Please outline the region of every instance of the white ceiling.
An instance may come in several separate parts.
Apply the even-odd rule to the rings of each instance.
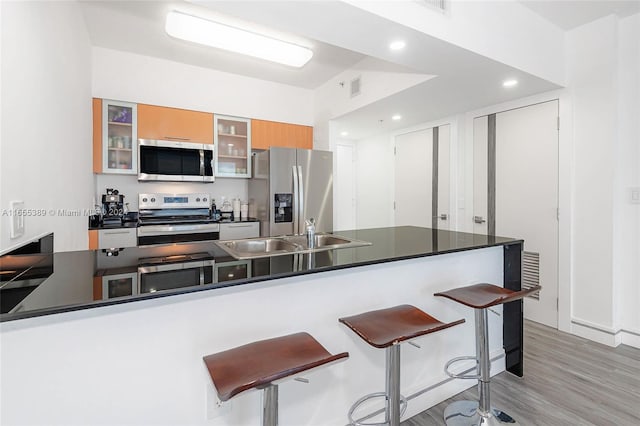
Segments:
[[[569,30],[609,15],[615,14],[621,17],[629,16],[636,13],[640,12],[640,0],[601,0],[597,1],[591,0],[519,0],[524,5],[547,20],[559,27],[565,30]]]
[[[115,1],[81,1],[83,14],[92,44],[96,46],[167,59],[189,64],[305,88],[314,89],[335,75],[363,59],[364,55],[342,48],[291,34],[276,32],[281,37],[311,48],[315,52],[312,60],[301,69],[281,65],[222,50],[199,45],[170,37],[164,30],[165,18],[168,11],[175,9],[196,12],[200,17],[217,16],[213,11],[191,4],[180,1]],[[273,29],[265,29],[269,32],[274,33]]]
[[[147,55],[305,88],[314,89],[366,58],[391,72],[411,72],[437,76],[430,80],[335,119],[339,128],[349,131],[350,138],[359,139],[383,131],[394,130],[445,117],[454,114],[559,88],[555,84],[367,12],[343,2],[333,1],[233,1],[170,1],[81,1],[82,9],[92,43],[97,46]],[[207,17],[225,16],[234,19],[241,25],[248,23],[312,48],[315,56],[304,68],[296,69],[174,39],[164,33],[164,21],[167,10],[177,9]],[[591,20],[595,12],[606,15],[611,10],[591,3],[630,3],[626,2],[588,2],[588,7],[573,1],[526,2],[528,7],[561,26]],[[389,40],[398,37],[407,40],[407,49],[400,53],[391,53],[387,47]],[[501,82],[507,78],[517,78],[521,84],[510,90],[502,89]],[[403,120],[391,122],[390,116],[397,113],[403,115]],[[630,5],[617,5],[618,9],[628,12]]]

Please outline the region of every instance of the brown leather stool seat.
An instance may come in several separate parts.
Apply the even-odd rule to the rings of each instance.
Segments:
[[[491,407],[490,400],[490,371],[491,363],[489,353],[488,323],[487,312],[488,308],[501,304],[520,300],[529,295],[541,290],[540,285],[525,290],[515,291],[491,284],[483,283],[458,288],[434,294],[437,296],[442,296],[469,307],[474,308],[475,314],[476,344],[476,355],[459,357],[450,360],[445,367],[445,372],[452,378],[477,379],[479,383],[479,401],[456,401],[445,408],[444,417],[447,426],[479,426],[518,425],[517,421],[503,411]],[[459,375],[449,372],[449,368],[454,362],[471,359],[476,360],[477,370],[477,375]]]
[[[400,305],[394,307],[371,311],[348,317],[340,318],[339,321],[347,326],[365,341],[372,346],[386,349],[386,391],[373,393],[360,398],[351,408],[349,412],[349,420],[351,424],[359,425],[388,424],[392,426],[399,425],[401,416],[406,408],[406,400],[400,394],[400,343],[421,336],[445,329],[465,322],[464,318],[447,324],[440,321],[412,305]],[[353,413],[360,404],[373,397],[382,397],[386,398],[385,423],[364,423],[353,420]],[[401,399],[404,406],[401,412]]]
[[[293,334],[255,342],[221,352],[209,355],[203,358],[221,401],[226,401],[244,391],[251,389],[265,389],[264,402],[263,425],[277,425],[277,383],[303,372],[338,361],[345,360],[349,356],[347,352],[332,355],[314,338],[306,332]]]
[[[502,304],[521,299],[540,290],[541,286],[535,286],[529,289],[517,291],[511,290],[491,284],[482,283],[464,287],[457,288],[443,292],[436,293],[433,295],[445,297],[457,302],[476,309],[482,309],[497,305]]]

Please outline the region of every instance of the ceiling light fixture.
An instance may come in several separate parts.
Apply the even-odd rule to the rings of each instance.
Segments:
[[[405,41],[399,40],[391,43],[390,42],[389,48],[392,50],[399,50],[403,49],[406,45]]]
[[[508,79],[510,80],[505,80],[503,83],[503,87],[513,87],[517,85],[518,83],[518,81],[514,79]]]
[[[196,43],[218,48],[294,67],[301,67],[307,63],[313,55],[313,51],[307,48],[242,29],[175,11],[171,11],[167,14],[165,30],[170,36]]]
[[[402,117],[402,116],[398,114],[391,116],[392,120],[397,121],[403,118]]]
[[[348,136],[348,132],[347,131],[343,131],[339,134],[342,136]]]

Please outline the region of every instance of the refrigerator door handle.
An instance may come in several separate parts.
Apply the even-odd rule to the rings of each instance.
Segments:
[[[292,166],[293,190],[293,200],[292,200],[294,204],[293,209],[293,233],[297,234],[299,230],[299,200],[298,202],[299,184],[297,166]]]
[[[299,198],[299,205],[298,209],[299,225],[298,234],[304,234],[304,225],[307,218],[303,217],[304,211],[304,188],[302,172],[302,167],[297,165],[299,184],[298,182],[299,190],[298,196]]]

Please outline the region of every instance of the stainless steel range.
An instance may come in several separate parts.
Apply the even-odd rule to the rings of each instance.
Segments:
[[[220,225],[214,222],[210,215],[210,195],[205,193],[187,194],[145,193],[147,194],[139,194],[139,225],[137,229],[138,246],[196,241],[219,240]]]

